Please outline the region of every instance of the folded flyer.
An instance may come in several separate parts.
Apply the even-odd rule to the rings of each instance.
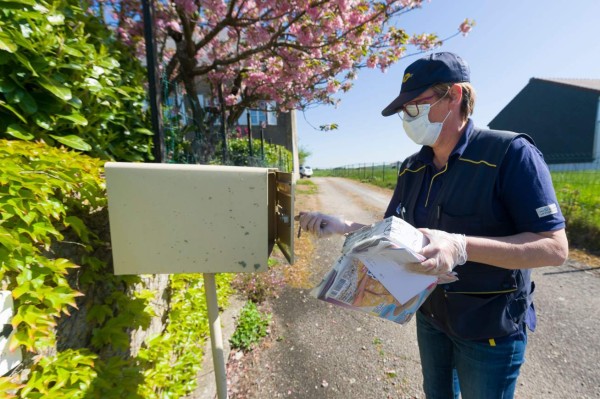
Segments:
[[[407,323],[436,286],[437,277],[413,272],[410,265],[425,260],[418,252],[428,242],[422,233],[401,219],[394,217],[389,217],[378,223],[365,227],[348,235],[342,249],[342,256],[337,260],[318,286],[310,293],[317,298],[340,306],[368,313],[401,324]]]

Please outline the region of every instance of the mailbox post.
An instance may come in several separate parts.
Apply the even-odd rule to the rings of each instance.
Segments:
[[[293,260],[293,186],[291,174],[267,168],[195,165],[126,163],[107,162],[105,166],[110,226],[115,274],[203,273],[208,311],[213,358],[218,398],[227,398],[227,386],[221,329],[214,274],[224,272],[258,272],[268,270],[268,257],[276,243],[291,264]]]
[[[227,398],[227,379],[226,370],[224,349],[218,305],[215,277],[215,273],[203,273],[205,288],[205,294],[207,305],[210,335],[216,386],[219,399],[223,398]]]

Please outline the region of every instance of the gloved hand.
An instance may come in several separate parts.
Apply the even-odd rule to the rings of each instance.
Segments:
[[[347,222],[338,217],[317,212],[300,212],[299,216],[300,228],[317,235],[320,238],[330,236],[334,234],[345,234],[347,231]]]
[[[420,231],[429,239],[429,243],[421,249],[420,254],[428,258],[419,264],[423,269],[424,273],[432,275],[447,275],[458,265],[462,265],[467,261],[466,242],[466,237],[462,234],[453,234],[438,230],[422,228]]]
[[[454,282],[459,280],[456,272],[450,272],[450,273],[438,275],[438,277],[437,284],[446,284]]]

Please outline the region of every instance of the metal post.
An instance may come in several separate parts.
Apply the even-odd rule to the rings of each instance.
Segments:
[[[223,147],[222,152],[223,164],[226,165],[229,163],[228,156],[228,147],[226,130],[226,121],[227,123],[226,117],[225,104],[222,87],[222,83],[219,83],[218,88],[218,92],[220,107],[221,128],[222,142]]]
[[[283,168],[282,163],[281,148],[282,147],[278,146],[278,167],[281,171]]]
[[[205,294],[208,311],[210,334],[216,385],[218,399],[227,399],[227,378],[224,357],[223,341],[221,329],[221,325],[218,305],[216,285],[214,273],[203,273],[205,289]]]
[[[264,120],[261,124],[261,156],[263,161],[265,160],[264,141],[264,130],[266,126],[266,122]]]
[[[385,182],[385,161],[382,165],[382,182]]]
[[[250,110],[247,110],[247,117],[248,137],[248,141],[250,158],[254,157],[253,156],[252,140],[251,121]]]
[[[156,65],[156,43],[154,39],[154,8],[152,0],[142,0],[143,12],[143,19],[145,42],[146,52],[147,72],[149,88],[149,98],[152,128],[154,133],[153,138],[153,153],[156,163],[162,163],[165,158],[164,137],[160,108],[160,90],[159,86],[160,79],[158,75],[158,69]]]

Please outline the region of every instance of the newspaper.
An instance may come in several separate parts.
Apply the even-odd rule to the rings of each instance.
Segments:
[[[337,260],[318,286],[310,294],[317,298],[343,307],[368,313],[401,324],[407,323],[437,285],[437,277],[413,272],[410,265],[426,259],[417,252],[427,243],[427,238],[411,225],[396,217],[389,217],[378,223],[363,228],[347,236],[342,249],[342,255]]]

